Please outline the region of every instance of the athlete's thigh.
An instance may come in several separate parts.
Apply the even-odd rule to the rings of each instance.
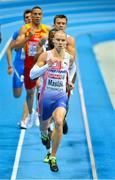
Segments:
[[[39,103],[39,110],[40,118],[41,120],[45,120],[49,119],[52,115],[53,110],[52,105],[52,100],[51,102],[50,98],[46,98],[46,96],[41,96],[40,94]]]
[[[22,77],[18,76],[14,71],[13,78],[13,88],[16,89],[17,88],[21,88],[22,90],[23,83],[23,79],[20,78]]]
[[[54,106],[53,116],[55,121],[59,121],[58,122],[63,120],[67,110],[68,104],[68,97],[66,93],[65,95],[56,100]]]
[[[63,107],[57,107],[53,113],[53,118],[56,124],[63,123],[64,118],[66,114],[66,109]]]

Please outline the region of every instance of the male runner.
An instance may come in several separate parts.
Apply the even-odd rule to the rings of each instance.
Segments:
[[[54,18],[54,28],[58,30],[63,30],[64,32],[66,31],[68,19],[67,18],[65,15],[61,14],[62,15],[56,15]],[[75,57],[76,56],[76,52],[75,41],[74,37],[71,36],[67,34],[67,41],[66,50]],[[65,118],[63,129],[63,134],[67,134],[68,130],[68,127],[66,119]],[[74,83],[76,78],[76,74],[75,72],[73,79],[73,83]],[[70,92],[68,92],[68,96],[70,96]]]
[[[34,96],[34,92],[36,85],[36,80],[34,80],[32,81],[29,76],[30,70],[36,62],[36,60],[35,56],[39,56],[39,55],[42,51],[43,50],[41,40],[42,40],[48,36],[48,33],[50,29],[50,27],[43,24],[41,24],[42,14],[42,9],[38,6],[36,6],[32,8],[32,22],[23,26],[20,31],[20,34],[15,43],[15,47],[18,48],[22,46],[24,46],[25,53],[24,70],[24,82],[26,90],[26,100],[29,112],[28,121],[28,127],[32,127],[33,122],[34,118],[34,113],[33,115],[32,111]],[[40,46],[39,47],[39,48],[36,47]]]
[[[15,59],[12,65],[12,52],[13,48],[12,46],[17,38],[19,34],[19,30],[15,32],[14,33],[12,39],[7,49],[7,58],[8,66],[8,70],[7,70],[9,75],[13,74],[13,94],[15,98],[19,98],[21,96],[23,87],[24,77],[24,60],[25,56],[24,54],[24,50],[25,49],[21,48],[17,50],[15,48]],[[26,119],[28,115],[28,110],[26,102],[24,105],[24,110],[22,120],[20,124],[20,126],[22,129],[26,129]],[[29,9],[25,10],[23,16],[25,24],[30,23],[31,21],[31,11],[32,10]]]
[[[66,35],[62,30],[55,32],[54,39],[54,48],[51,50],[45,52],[40,55],[37,62],[33,67],[30,72],[30,75],[31,79],[34,79],[41,76],[43,77],[43,81],[42,85],[41,90],[39,101],[40,124],[42,144],[43,143],[46,147],[50,140],[49,138],[48,131],[49,126],[52,116],[55,124],[55,126],[53,130],[51,140],[52,138],[52,150],[49,158],[49,162],[51,171],[57,172],[59,170],[56,159],[56,155],[59,145],[61,141],[63,129],[63,123],[65,115],[67,110],[68,102],[68,96],[66,91],[67,87],[69,89],[73,89],[73,85],[72,81],[73,77],[73,72],[71,75],[71,71],[74,67],[74,58],[70,54],[66,52],[65,47],[66,47],[67,39]],[[67,75],[68,77],[68,82],[67,79]]]

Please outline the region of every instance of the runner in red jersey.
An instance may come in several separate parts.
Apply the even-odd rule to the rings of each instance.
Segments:
[[[43,49],[42,47],[43,43],[41,43],[48,35],[48,33],[50,29],[50,27],[43,24],[41,24],[42,13],[42,9],[38,6],[32,8],[32,22],[23,26],[20,31],[20,35],[18,37],[14,45],[17,48],[24,46],[25,52],[24,72],[24,82],[26,90],[26,99],[29,112],[28,123],[28,127],[31,127],[33,123],[33,119],[34,115],[32,112],[33,103],[34,97],[34,92],[36,85],[36,80],[32,81],[29,76],[30,70],[36,62],[36,58],[35,57],[39,56]]]
[[[47,36],[48,35],[48,31],[46,26],[43,24],[38,25],[38,27],[35,27],[37,28],[33,30],[32,28],[32,24],[26,24],[25,26],[27,29],[26,36],[28,36],[29,32],[30,34],[32,29],[34,32],[34,33],[30,38],[25,45],[25,58],[24,79],[26,89],[30,89],[36,86],[36,80],[32,81],[30,80],[29,75],[30,69],[32,68],[36,61],[35,57],[37,54],[37,46],[41,39]]]

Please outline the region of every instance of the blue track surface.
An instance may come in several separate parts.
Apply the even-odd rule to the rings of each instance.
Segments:
[[[89,35],[85,35],[77,38],[78,42],[79,60],[80,67],[83,86],[83,87],[85,94],[85,99],[88,115],[88,117],[90,129],[92,140],[97,169],[98,175],[101,178],[106,177],[107,179],[111,179],[115,177],[115,173],[114,175],[115,170],[113,166],[111,165],[115,162],[113,149],[115,148],[114,137],[115,139],[115,113],[113,109],[105,87],[104,82],[103,80],[97,64],[95,56],[92,49],[92,39]],[[85,43],[82,45],[83,41]],[[86,61],[87,63],[87,68],[86,65]],[[85,57],[84,59],[84,55],[85,53]]]
[[[18,0],[14,1],[0,2],[0,20],[3,39],[0,45],[0,86],[1,84],[0,93],[0,180],[4,180],[5,179],[10,180],[11,178],[17,147],[20,136],[20,131],[17,124],[20,122],[25,94],[25,90],[20,99],[14,99],[12,92],[12,77],[7,76],[7,69],[6,56],[3,52],[6,48],[6,44],[13,32],[19,28],[23,24],[22,17],[23,12],[26,8],[30,8],[38,4],[43,8],[44,14],[43,22],[52,25],[53,23],[53,17],[57,14],[66,14],[69,20],[67,32],[75,37],[78,55],[78,60],[86,107],[91,138],[95,161],[96,168],[98,179],[115,179],[115,157],[114,153],[115,145],[115,112],[111,104],[107,91],[92,48],[94,44],[104,41],[115,39],[115,32],[114,34],[115,26],[115,0],[101,0],[103,1],[95,0],[92,1],[84,0],[71,1],[67,0],[60,0],[50,1],[46,0],[42,1],[38,0]],[[86,137],[80,99],[80,95],[78,91],[78,79],[75,85],[74,93],[71,97],[70,102],[70,107],[67,119],[68,118],[69,132],[65,137],[64,135],[57,155],[57,158],[60,170],[58,173],[52,173],[49,168],[49,164],[44,164],[43,161],[45,154],[45,148],[42,146],[40,138],[40,133],[38,128],[34,126],[33,128],[26,131],[22,148],[16,179],[19,180],[48,179],[91,179],[93,178]]]

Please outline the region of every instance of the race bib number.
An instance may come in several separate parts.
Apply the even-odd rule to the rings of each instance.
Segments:
[[[48,90],[49,89],[54,90],[65,91],[66,87],[66,71],[62,71],[64,70],[60,71],[51,69],[53,70],[49,71],[48,75],[47,84],[46,86]]]

